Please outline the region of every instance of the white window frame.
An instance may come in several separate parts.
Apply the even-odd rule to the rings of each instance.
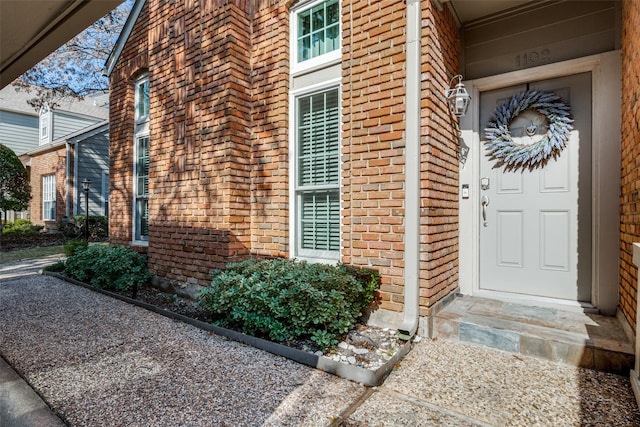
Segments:
[[[337,190],[339,199],[339,248],[335,251],[327,251],[304,249],[301,246],[302,233],[301,226],[302,192],[306,188],[298,185],[298,176],[299,172],[298,161],[298,146],[297,129],[298,99],[307,96],[333,89],[338,89],[338,111],[341,112],[341,79],[334,79],[290,92],[290,150],[290,197],[292,209],[290,209],[290,245],[291,257],[302,259],[313,262],[334,263],[340,261],[342,246],[342,216],[341,163],[340,159],[342,147],[340,113],[338,118],[339,134],[338,148],[339,152],[338,183],[325,186],[318,186],[309,189],[314,191],[331,190]]]
[[[55,221],[57,213],[56,210],[56,179],[55,174],[51,174],[47,175],[42,175],[42,215],[43,221]],[[52,211],[53,211],[53,215],[50,215]]]
[[[49,106],[45,103],[41,108],[39,114],[39,144],[43,145],[51,142],[52,135],[51,126],[51,112]]]
[[[342,9],[341,0],[338,0],[339,19],[338,22],[338,37],[339,45],[337,49],[309,59],[302,62],[298,62],[298,48],[297,44],[298,38],[298,18],[300,14],[330,0],[317,0],[303,2],[291,9],[290,18],[290,37],[291,67],[291,75],[310,71],[340,62],[342,54],[342,30],[341,13]]]
[[[146,138],[149,139],[149,107],[147,105],[146,114],[139,114],[139,90],[140,86],[145,84],[149,85],[149,78],[148,74],[144,74],[135,81],[134,88],[135,93],[134,100],[134,123],[133,154],[133,177],[132,232],[132,243],[138,245],[148,245],[148,235],[140,235],[139,224],[138,201],[143,198],[147,200],[147,210],[148,208],[148,191],[146,196],[142,197],[138,197],[138,169],[139,141]]]

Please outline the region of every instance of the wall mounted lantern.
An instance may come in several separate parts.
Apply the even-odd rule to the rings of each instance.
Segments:
[[[88,198],[90,186],[91,184],[91,180],[87,178],[85,178],[82,182],[83,190],[84,188],[85,198],[85,239],[88,243],[89,239],[89,206],[88,202],[89,198]]]
[[[460,117],[466,114],[471,98],[462,82],[463,76],[461,75],[456,75],[451,80],[449,86],[451,86],[454,80],[458,79],[458,83],[452,88],[448,88],[445,93],[450,112],[457,117]]]

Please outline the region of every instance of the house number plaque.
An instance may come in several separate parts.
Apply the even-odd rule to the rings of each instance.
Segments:
[[[527,51],[522,53],[515,56],[515,64],[517,68],[523,68],[530,67],[547,63],[550,61],[550,50],[545,48],[544,49],[538,50]]]

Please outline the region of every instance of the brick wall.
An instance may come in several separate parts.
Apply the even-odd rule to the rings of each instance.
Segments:
[[[251,138],[252,146],[251,167],[251,245],[253,254],[260,256],[276,256],[287,257],[289,253],[288,229],[289,213],[289,159],[288,155],[289,139],[289,108],[288,104],[289,78],[289,10],[285,1],[260,0],[254,2],[252,29],[252,61],[251,80],[252,87]]]
[[[343,262],[379,269],[382,277],[381,308],[401,312],[403,301],[404,236],[405,94],[405,1],[343,1],[343,140],[342,198],[343,202]],[[431,305],[457,287],[457,178],[458,163],[454,123],[447,111],[442,95],[451,77],[457,72],[459,45],[455,23],[447,8],[441,12],[432,8],[432,2],[423,1],[422,21],[421,206],[421,237],[420,294],[421,315],[430,314]]]
[[[363,266],[369,266],[379,270],[383,279],[380,290],[381,308],[396,311],[402,310],[404,252],[404,160],[405,98],[405,31],[406,21],[404,1],[368,2],[351,0],[343,1],[342,114],[342,201],[343,205],[342,250],[343,262]]]
[[[118,244],[127,245],[132,241],[132,219],[133,169],[134,89],[134,81],[142,73],[148,70],[148,37],[159,37],[159,33],[162,27],[156,26],[149,30],[149,2],[145,2],[143,8],[131,34],[110,77],[110,153],[109,228],[111,242]]]
[[[161,20],[169,26],[168,36],[157,42],[151,41],[149,64],[151,71],[151,142],[150,193],[149,264],[153,273],[170,281],[209,284],[211,270],[223,266],[225,262],[249,254],[250,203],[249,192],[250,131],[248,126],[250,109],[249,88],[249,45],[250,29],[246,2],[209,2],[200,7],[196,1],[175,2],[171,11]]]
[[[48,175],[55,174],[56,186],[56,218],[59,219],[65,216],[65,204],[67,195],[66,190],[66,148],[64,144],[56,148],[43,152],[31,157],[30,176],[30,181],[32,198],[30,202],[30,219],[33,224],[56,228],[56,221],[43,221],[43,186],[42,177]],[[73,154],[71,154],[71,161],[70,170],[73,171]],[[70,183],[70,191],[72,191],[73,183]]]
[[[620,307],[628,322],[634,327],[636,322],[636,306],[638,271],[632,260],[633,249],[632,244],[640,241],[640,2],[633,0],[625,0],[622,4],[622,115],[622,121],[621,219],[620,280]]]
[[[133,77],[148,67],[151,90],[151,136],[149,264],[153,273],[173,282],[209,283],[211,270],[229,260],[249,256],[289,256],[289,8],[292,2],[275,0],[184,2],[149,0],[133,34],[144,36],[129,42],[112,77],[112,124],[112,166],[111,227],[114,242],[131,242],[131,194]],[[401,312],[403,299],[405,64],[405,2],[401,0],[375,1],[343,0],[342,156],[343,238],[342,262],[377,268],[382,276],[382,308]],[[423,1],[422,84],[422,212],[421,303],[423,315],[429,313],[431,305],[457,286],[457,149],[453,123],[441,96],[456,70],[459,45],[455,24],[447,9],[433,10],[430,1]]]
[[[459,73],[459,55],[461,47],[455,20],[447,6],[439,12],[432,1],[423,1],[422,76],[422,87],[421,132],[422,136],[421,205],[420,316],[431,315],[431,306],[457,288],[458,284],[458,192],[459,152],[457,123],[448,110],[444,95],[452,77]]]
[[[249,65],[250,30],[247,1],[169,2],[156,0],[146,2],[132,34],[138,38],[129,40],[112,75],[112,123],[118,123],[112,130],[111,173],[112,241],[127,245],[131,240],[131,227],[133,143],[133,82],[140,73],[149,69],[150,95],[149,246],[149,267],[154,274],[171,282],[207,284],[210,280],[210,271],[231,259],[248,255],[250,244],[250,134],[248,125],[250,116]]]

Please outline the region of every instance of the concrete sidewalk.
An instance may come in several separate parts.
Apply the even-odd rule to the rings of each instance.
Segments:
[[[190,426],[226,425],[321,426],[470,426],[575,425],[640,426],[640,415],[627,378],[453,341],[422,339],[379,388],[368,388],[231,341],[51,277],[32,275],[0,279],[0,353],[25,377],[67,425]],[[20,412],[20,424],[8,424],[18,412],[7,413],[8,403],[0,403],[0,425],[49,426],[61,421],[42,403]],[[0,398],[11,404],[30,402],[35,398],[15,389],[17,378],[0,359]],[[35,415],[52,417],[44,422]]]
[[[39,273],[45,266],[53,264],[63,259],[63,255],[54,255],[38,259],[18,261],[9,263],[0,264],[0,281],[7,280],[14,278],[22,277]]]
[[[9,365],[1,356],[0,358],[0,426],[5,427],[34,427],[45,426],[49,427],[64,426],[64,423],[56,416],[52,412],[43,400],[35,392]]]

